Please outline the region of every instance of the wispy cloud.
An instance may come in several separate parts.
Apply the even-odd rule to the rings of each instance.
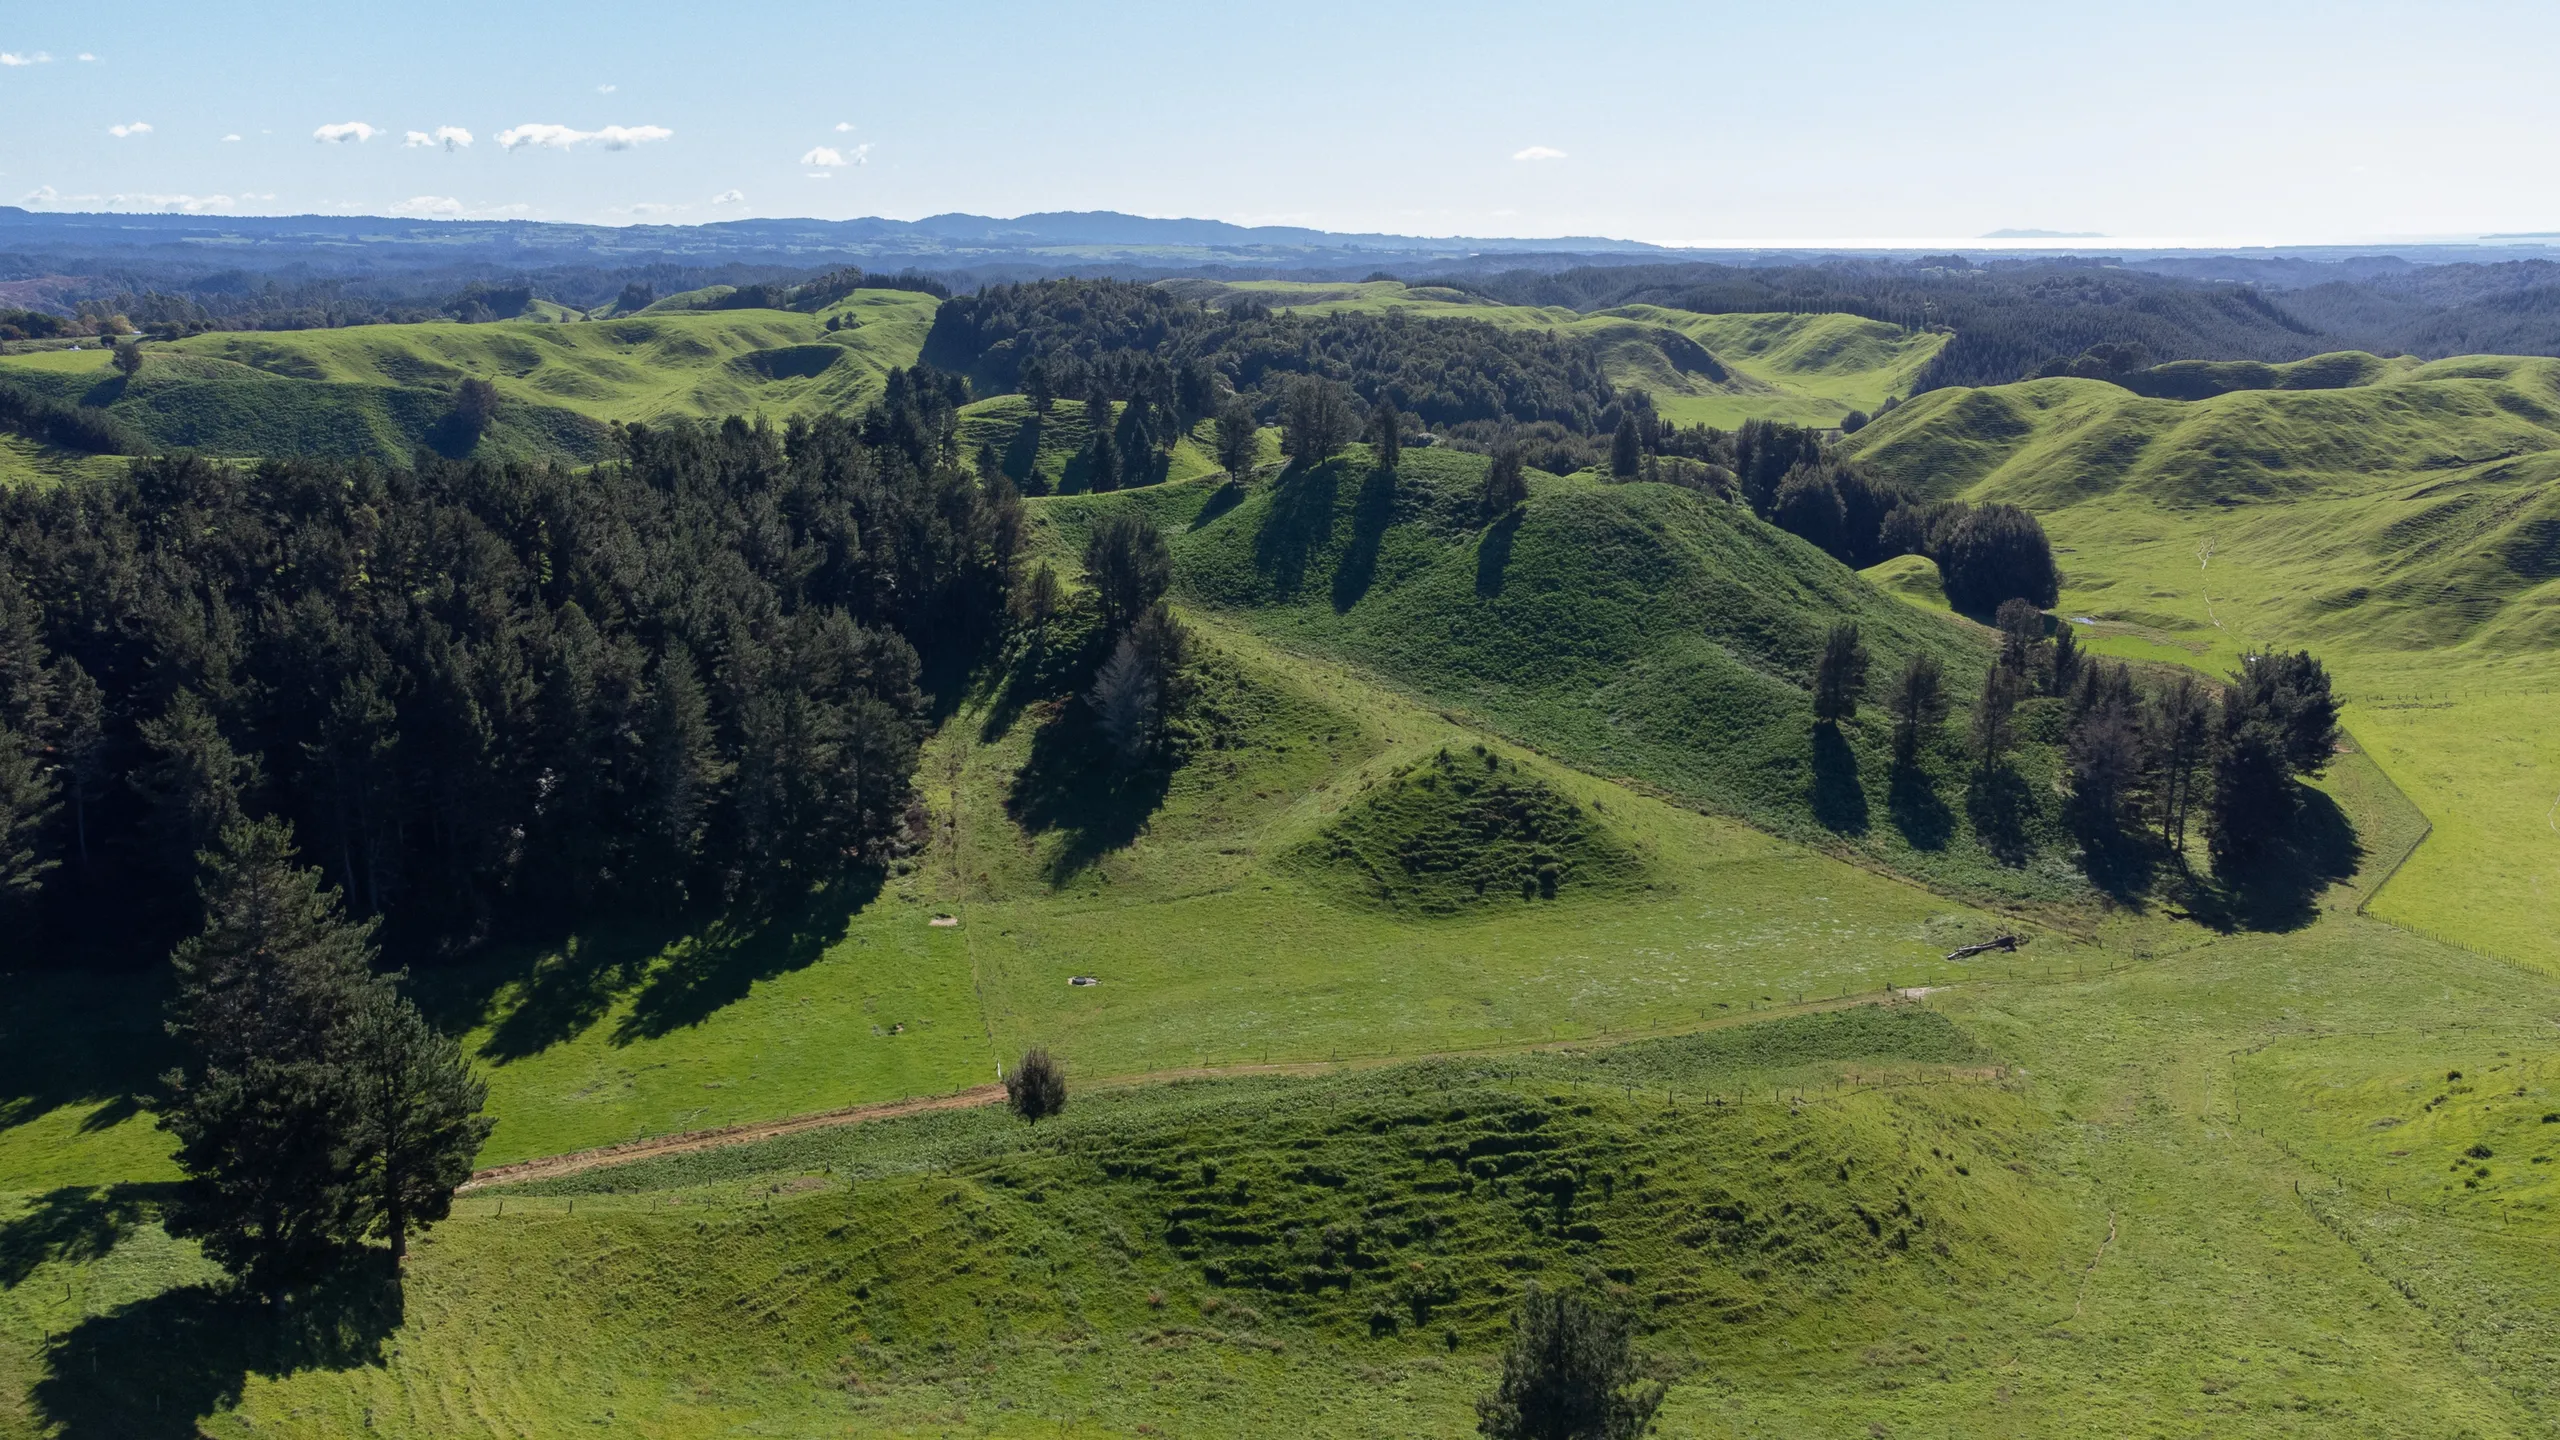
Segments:
[[[584,143],[610,150],[625,150],[639,144],[670,139],[674,132],[663,126],[606,126],[593,131],[584,131],[557,124],[526,124],[512,127],[499,133],[496,140],[508,151],[529,147],[567,149]]]
[[[469,130],[455,126],[438,126],[433,132],[412,130],[405,133],[403,148],[422,148],[441,147],[449,153],[473,145],[475,137]]]
[[[154,127],[147,122],[136,121],[130,123],[113,125],[108,128],[108,133],[117,138],[125,138],[152,133]]]
[[[1556,148],[1542,145],[1534,145],[1515,152],[1511,158],[1517,161],[1540,161],[1559,160],[1567,158],[1566,152]]]
[[[0,51],[0,67],[20,67],[52,63],[53,57],[48,53],[40,51],[28,53],[21,53]]]
[[[362,122],[350,121],[323,125],[313,131],[313,137],[316,142],[329,143],[366,142],[381,131],[369,124]]]
[[[75,57],[79,61],[85,63],[98,63],[98,56],[89,52],[81,52]]]
[[[799,164],[830,169],[867,164],[867,155],[871,145],[865,144],[845,150],[822,146],[810,149],[800,157]]]
[[[852,133],[856,127],[850,122],[839,122],[833,128],[836,133]]]
[[[396,216],[421,217],[448,217],[459,216],[464,208],[461,202],[453,197],[422,195],[398,202],[389,207],[389,213]]]
[[[614,94],[618,89],[618,85],[611,83],[603,83],[595,87],[597,94]]]
[[[733,188],[714,196],[709,203],[714,206],[743,205],[746,198],[741,190]]]
[[[133,209],[187,213],[201,213],[232,208],[236,203],[232,196],[221,194],[198,196],[190,194],[119,193],[108,198],[107,209]]]
[[[222,141],[226,143],[241,142],[242,136],[237,133],[227,133],[222,137]]]

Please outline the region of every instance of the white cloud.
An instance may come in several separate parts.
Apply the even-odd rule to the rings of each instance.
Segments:
[[[111,197],[106,204],[108,209],[136,209],[196,213],[230,208],[236,203],[231,196],[219,194],[200,196],[188,194],[120,193]]]
[[[596,92],[600,94],[612,94],[618,90],[618,85],[610,83],[596,85]]]
[[[76,57],[78,61],[85,63],[96,63],[99,59],[94,53],[86,52],[81,52]]]
[[[48,53],[39,51],[26,54],[0,51],[0,67],[20,67],[52,63],[53,57]]]
[[[426,148],[440,146],[449,153],[473,145],[475,137],[469,130],[456,126],[446,125],[429,132],[413,130],[405,132],[403,148]]]
[[[528,146],[565,149],[584,143],[592,143],[607,150],[624,150],[641,143],[666,140],[672,137],[674,131],[662,126],[606,126],[594,131],[583,131],[559,124],[524,124],[500,132],[497,139],[502,147],[511,151]]]
[[[239,142],[243,139],[238,133],[227,133],[222,138],[222,142],[227,143]]]
[[[714,206],[741,205],[745,204],[745,198],[741,190],[733,188],[714,196],[709,203]]]
[[[806,171],[806,178],[814,180],[830,180],[834,178],[832,171]]]
[[[343,144],[351,140],[360,143],[368,141],[376,134],[382,132],[368,123],[351,121],[324,125],[314,130],[313,137],[316,142]]]
[[[852,133],[856,127],[849,122],[840,122],[833,127],[835,133]]]
[[[1566,152],[1556,148],[1540,145],[1534,145],[1514,153],[1512,157],[1515,161],[1538,161],[1567,159]]]
[[[425,217],[452,217],[461,215],[464,207],[457,198],[421,195],[396,203],[389,207],[389,213],[396,216]]]
[[[602,147],[611,150],[624,150],[637,144],[665,140],[673,136],[672,130],[661,126],[646,125],[634,127],[607,126],[595,132],[592,138]]]
[[[152,133],[154,127],[146,122],[136,121],[128,124],[119,124],[110,126],[107,133],[117,138],[125,138]]]
[[[802,155],[799,164],[830,168],[843,166],[848,163],[843,154],[836,149],[825,147],[814,147]]]

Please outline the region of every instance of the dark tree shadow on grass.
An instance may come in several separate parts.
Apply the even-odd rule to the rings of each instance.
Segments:
[[[499,1064],[526,1058],[585,1033],[600,1023],[628,996],[632,1006],[614,1026],[614,1043],[626,1044],[696,1024],[748,993],[753,984],[812,964],[845,933],[848,921],[877,897],[882,878],[866,867],[770,900],[745,900],[728,909],[596,925],[548,945],[515,947],[500,958],[464,969],[420,972],[413,990],[432,1021],[450,1034],[489,1025],[478,1057]]]
[[[1373,584],[1382,539],[1394,516],[1396,504],[1396,476],[1390,471],[1375,468],[1368,474],[1354,503],[1351,538],[1335,568],[1331,600],[1337,614],[1353,608]]]
[[[1293,465],[1281,476],[1255,538],[1255,565],[1265,581],[1282,597],[1294,596],[1303,585],[1307,569],[1315,554],[1330,541],[1334,525],[1340,468],[1330,465],[1308,467]]]
[[[805,968],[845,937],[851,920],[878,897],[884,877],[879,869],[867,867],[847,872],[808,891],[725,915],[676,943],[643,981],[631,1008],[617,1024],[614,1040],[618,1045],[657,1037],[697,1024],[746,995],[755,983]]]
[[[1869,810],[1856,755],[1835,726],[1819,722],[1812,728],[1811,771],[1808,799],[1817,821],[1836,833],[1862,836],[1869,827]]]
[[[2296,786],[2296,816],[2286,836],[2264,848],[2255,862],[2236,874],[2193,878],[2178,892],[2195,919],[2221,930],[2290,931],[2306,927],[2318,918],[2320,896],[2332,885],[2353,879],[2366,852],[2343,810],[2325,793],[2306,786]]]
[[[100,1187],[64,1186],[37,1196],[26,1211],[0,1225],[0,1289],[12,1289],[25,1282],[38,1267],[55,1262],[81,1264],[103,1259],[134,1230],[155,1215],[159,1204],[174,1187],[167,1184],[127,1183]]]
[[[1051,867],[1050,883],[1061,884],[1111,851],[1131,845],[1167,797],[1172,767],[1154,757],[1134,764],[1123,762],[1098,730],[1087,707],[1071,701],[1057,708],[1034,734],[1029,758],[1017,775],[1005,802],[1009,816],[1029,834],[1060,832],[1066,841]]]
[[[2024,865],[2030,850],[2030,826],[2033,813],[2033,798],[2026,780],[2005,761],[1987,769],[1977,768],[1969,781],[1965,807],[1978,840],[1993,857],[2006,866]]]
[[[403,1323],[405,1305],[398,1268],[382,1249],[369,1247],[350,1255],[338,1271],[275,1306],[227,1286],[199,1285],[169,1290],[83,1321],[44,1351],[44,1373],[29,1393],[36,1416],[58,1440],[191,1440],[203,1433],[198,1421],[238,1403],[249,1375],[276,1378],[311,1370],[347,1370],[384,1364],[388,1339]]]
[[[1525,515],[1525,507],[1515,506],[1484,531],[1478,547],[1475,583],[1475,592],[1479,598],[1493,598],[1502,592],[1515,537]]]
[[[683,922],[602,926],[572,935],[552,946],[530,947],[518,953],[514,965],[495,964],[491,978],[512,986],[511,1001],[479,1049],[481,1057],[499,1063],[525,1058],[585,1032],[603,1019],[620,997],[642,981],[656,957],[687,933]],[[495,998],[485,994],[475,1003],[480,1014],[465,1014],[475,1004],[453,995],[427,1007],[432,1018],[449,1030],[467,1029],[481,1021]]]
[[[1234,509],[1241,503],[1246,493],[1244,486],[1231,477],[1211,494],[1187,527],[1191,533],[1203,529]]]
[[[1932,777],[1917,761],[1897,760],[1890,771],[1886,809],[1893,825],[1913,848],[1924,851],[1942,850],[1953,836],[1956,816],[1938,792]]]

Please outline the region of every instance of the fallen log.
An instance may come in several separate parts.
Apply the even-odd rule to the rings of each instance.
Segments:
[[[1947,954],[1944,959],[1951,961],[1962,959],[1995,950],[2012,953],[2026,943],[2025,939],[2013,934],[2002,934],[1992,940],[1959,948]]]

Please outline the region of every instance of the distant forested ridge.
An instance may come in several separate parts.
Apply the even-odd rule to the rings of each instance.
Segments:
[[[1779,265],[1659,264],[1584,267],[1553,272],[1523,270],[1435,281],[1512,304],[1565,306],[1588,311],[1641,302],[1707,313],[1849,313],[1903,325],[1945,329],[1953,335],[1916,388],[2001,384],[2041,374],[2074,373],[2107,379],[2150,364],[2186,359],[2284,361],[2349,349],[2439,357],[2468,353],[2560,354],[2560,264],[2547,260],[2421,265],[2391,260],[2313,262],[2032,260],[1976,262],[1957,256]]]
[[[1396,313],[1287,314],[1251,301],[1213,308],[1158,287],[1114,280],[1063,280],[992,287],[942,305],[923,349],[924,363],[967,374],[983,393],[1018,390],[1078,400],[1095,388],[1119,400],[1157,388],[1189,387],[1201,404],[1210,398],[1203,386],[1212,371],[1250,402],[1264,423],[1276,422],[1289,380],[1308,375],[1346,385],[1368,403],[1384,399],[1433,427],[1552,424],[1586,436],[1615,427],[1617,397],[1592,346],[1574,338],[1462,319],[1419,319]]]
[[[901,370],[868,414],[790,425],[626,427],[614,460],[595,469],[427,462],[412,470],[294,459],[241,467],[185,457],[140,461],[116,479],[0,493],[0,906],[50,923],[57,949],[145,956],[193,924],[198,854],[242,816],[280,815],[358,915],[383,917],[394,953],[452,949],[617,908],[672,910],[769,894],[884,861],[905,841],[929,689],[971,669],[1000,634],[1022,526],[1018,499],[956,466],[954,378]]]

